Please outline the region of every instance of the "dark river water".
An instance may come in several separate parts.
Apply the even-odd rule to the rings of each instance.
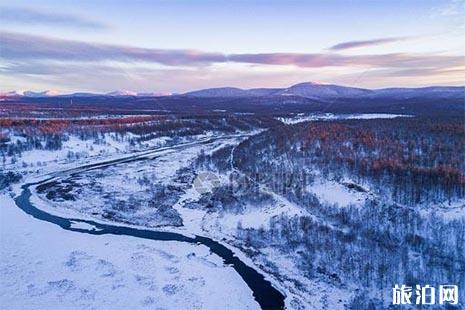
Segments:
[[[255,299],[263,309],[284,309],[284,302],[285,296],[272,286],[270,282],[265,279],[263,275],[247,265],[237,258],[231,250],[210,238],[198,236],[192,237],[188,237],[177,233],[148,230],[107,224],[103,224],[88,220],[76,219],[70,219],[50,214],[35,207],[30,201],[31,192],[29,187],[41,184],[44,185],[50,180],[45,180],[37,183],[31,183],[23,185],[21,195],[15,199],[16,205],[28,214],[39,220],[55,224],[66,230],[82,233],[97,235],[109,234],[130,236],[152,240],[188,242],[194,244],[202,244],[206,246],[214,253],[222,258],[226,264],[231,265],[234,269],[242,278],[252,291]],[[97,229],[87,229],[72,227],[72,223],[85,223],[93,226]]]

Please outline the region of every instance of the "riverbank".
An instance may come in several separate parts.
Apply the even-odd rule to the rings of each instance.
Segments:
[[[32,218],[16,207],[12,198],[6,195],[0,195],[1,217],[0,231],[1,241],[0,269],[3,275],[0,280],[0,289],[1,309],[16,309],[27,305],[34,309],[48,309],[50,304],[55,304],[67,309],[103,308],[122,309],[142,309],[147,307],[215,309],[219,307],[223,309],[260,309],[252,296],[252,292],[232,267],[225,265],[220,257],[211,253],[206,246],[173,241],[159,241],[147,240],[126,236],[104,235],[99,236],[66,231],[55,225]]]

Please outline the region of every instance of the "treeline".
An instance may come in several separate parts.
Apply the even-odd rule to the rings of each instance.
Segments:
[[[15,131],[24,135],[45,134],[56,134],[72,130],[73,128],[88,127],[86,126],[95,127],[103,126],[110,129],[120,127],[124,125],[142,123],[160,120],[161,116],[125,116],[127,117],[111,118],[95,118],[71,119],[67,118],[55,119],[27,118],[0,118],[0,128],[14,129]]]

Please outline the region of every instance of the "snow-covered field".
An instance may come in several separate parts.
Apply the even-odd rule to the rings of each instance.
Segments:
[[[0,309],[48,309],[52,305],[59,305],[60,309],[141,309],[145,308],[170,309],[180,308],[185,309],[256,309],[260,307],[254,299],[251,290],[232,267],[224,265],[221,258],[211,253],[206,246],[172,241],[153,241],[121,236],[97,236],[65,231],[57,226],[34,219],[21,211],[7,192],[0,194],[1,217]],[[34,151],[24,152],[21,157],[21,166],[35,166],[38,160],[42,161],[38,169],[31,170],[24,181],[33,180],[41,174],[50,173],[60,168],[71,168],[87,162],[121,157],[121,155],[131,151],[123,141],[120,147],[106,142],[100,147],[71,136],[60,151]],[[190,164],[202,148],[207,154],[223,145],[219,141],[204,148],[195,146],[182,151],[162,151],[163,158],[153,161],[156,166],[146,166],[143,161],[138,165],[129,165],[103,181],[103,186],[114,193],[137,193],[137,182],[132,187],[130,180],[136,181],[136,176],[142,169],[162,183],[171,182],[178,169]],[[97,197],[85,196],[72,204],[76,206],[95,206]],[[67,160],[66,155],[69,150],[82,153],[81,160]],[[34,195],[33,201],[39,202],[39,206],[52,209],[47,202]],[[163,145],[165,141],[151,141],[143,148]],[[87,224],[77,223],[71,227],[90,229]],[[77,214],[75,212],[65,212],[61,208],[57,213]],[[194,140],[200,140],[212,135],[205,135]],[[89,212],[80,217],[90,217]]]
[[[150,181],[148,188],[154,185],[167,186],[177,186],[182,190],[177,203],[174,203],[174,209],[179,213],[184,225],[177,228],[165,226],[165,230],[177,231],[187,235],[197,234],[212,237],[218,241],[228,237],[232,242],[238,221],[249,223],[254,227],[259,227],[262,223],[266,223],[273,216],[288,212],[292,213],[299,212],[290,207],[286,208],[282,205],[272,205],[258,212],[252,211],[236,217],[226,213],[222,215],[208,213],[203,210],[194,210],[182,207],[190,200],[196,200],[200,197],[190,183],[180,183],[176,180],[179,176],[178,171],[183,168],[190,167],[193,161],[201,151],[205,154],[210,154],[223,146],[236,144],[242,139],[232,138],[206,144],[195,145],[179,150],[172,150],[168,149],[151,156],[151,160],[136,161],[80,173],[76,179],[63,176],[64,186],[68,185],[71,179],[75,187],[69,194],[75,195],[74,200],[57,199],[56,201],[47,199],[44,194],[39,194],[34,190],[31,200],[35,205],[48,212],[66,217],[96,219],[106,222],[114,222],[115,219],[101,218],[102,210],[115,206],[102,197],[110,197],[115,201],[126,201],[130,195],[133,202],[143,202],[149,199],[150,193],[145,190],[146,186],[137,182],[142,178]],[[158,219],[149,215],[158,211],[148,208],[142,208],[133,212],[125,212],[124,225],[143,227],[155,226]],[[93,229],[82,223],[75,223],[72,228]],[[211,309],[205,302],[199,309]],[[242,306],[234,305],[228,308],[245,308]],[[163,248],[162,242],[153,242]],[[43,269],[51,268],[55,261]],[[180,264],[187,263],[178,258]],[[85,236],[91,240],[95,236]],[[114,254],[113,249],[105,248]],[[87,253],[89,250],[76,250]],[[181,248],[190,246],[181,244]],[[156,306],[164,304],[154,302]],[[217,215],[219,220],[213,221]],[[181,283],[187,279],[179,279]],[[204,294],[200,291],[195,294]],[[78,308],[86,307],[82,305]]]
[[[97,236],[65,231],[57,226],[37,220],[27,215],[14,205],[14,201],[7,195],[0,196],[1,217],[0,293],[0,309],[145,309],[257,309],[259,305],[254,301],[251,291],[233,268],[224,265],[221,258],[209,252],[208,247],[172,241],[152,241],[129,237],[107,235]]]
[[[355,184],[351,182],[341,182],[331,181],[320,179],[307,188],[308,192],[313,193],[317,197],[319,201],[324,203],[337,205],[341,207],[350,205],[357,206],[363,205],[366,200],[373,198],[373,194],[369,193],[366,189],[360,190],[350,189],[347,184]]]
[[[136,137],[129,133],[122,137],[112,133],[107,133],[102,140],[96,143],[92,140],[82,140],[78,137],[73,135],[68,135],[68,139],[64,141],[61,150],[54,150],[36,149],[24,151],[18,156],[15,156],[15,161],[12,156],[3,167],[7,171],[21,172],[21,174],[34,176],[49,173],[58,170],[62,170],[66,168],[70,168],[88,163],[99,161],[124,155],[164,146],[170,143],[171,138],[165,137],[161,137],[138,144],[134,146],[130,145],[130,139]],[[10,136],[12,143],[24,139],[19,136]],[[200,139],[204,137],[192,137],[195,139]]]
[[[91,216],[97,219],[107,219],[134,225],[150,227],[165,226],[180,226],[181,218],[172,207],[180,198],[183,191],[187,190],[186,186],[191,186],[190,182],[194,176],[195,172],[189,169],[193,162],[201,152],[208,155],[215,150],[230,144],[240,142],[237,137],[205,144],[194,145],[181,149],[168,149],[155,153],[150,160],[135,161],[107,167],[103,169],[92,170],[81,173],[76,177],[66,178],[37,196],[42,199],[42,203],[62,212],[66,211],[74,216]],[[67,187],[72,188],[64,195],[59,194]],[[183,175],[178,172],[183,168],[188,169]],[[55,198],[49,198],[52,192]],[[186,178],[186,180],[179,180],[179,178]],[[71,198],[62,198],[62,196]]]
[[[282,117],[276,118],[286,124],[295,124],[308,121],[325,120],[348,119],[387,119],[399,117],[412,117],[411,115],[393,114],[374,113],[360,114],[334,114],[330,113],[316,114],[306,114],[303,113],[295,115],[294,117]]]

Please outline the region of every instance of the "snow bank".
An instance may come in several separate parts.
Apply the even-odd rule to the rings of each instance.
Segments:
[[[99,236],[66,231],[52,224],[33,219],[16,207],[10,197],[3,195],[0,199],[1,224],[0,291],[1,309],[48,309],[52,308],[69,309],[131,309],[156,308],[179,309],[258,309],[259,305],[254,301],[251,291],[235,271],[231,267],[223,265],[221,258],[210,253],[208,247],[172,241],[153,241],[123,236],[105,235]]]

